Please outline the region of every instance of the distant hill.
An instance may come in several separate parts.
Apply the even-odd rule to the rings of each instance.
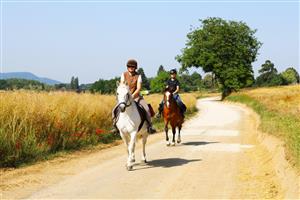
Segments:
[[[35,80],[49,85],[60,84],[61,82],[52,79],[41,77],[39,77],[29,72],[11,72],[7,73],[0,73],[0,79],[4,79],[17,78],[31,80]]]

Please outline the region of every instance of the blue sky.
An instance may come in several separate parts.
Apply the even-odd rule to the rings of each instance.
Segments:
[[[78,76],[81,83],[91,83],[101,78],[108,79],[119,75],[126,70],[125,64],[130,57],[138,60],[139,66],[143,68],[148,77],[155,76],[159,65],[164,65],[166,69],[181,67],[174,58],[185,47],[186,37],[191,25],[195,27],[200,25],[199,19],[210,17],[220,17],[227,20],[245,21],[252,29],[257,29],[256,37],[263,43],[256,61],[253,66],[256,76],[258,70],[265,60],[270,59],[275,65],[279,72],[291,66],[299,69],[299,2],[295,1],[267,2],[220,1],[208,2],[173,2],[148,2],[117,2],[83,1],[79,2],[39,1],[2,1],[2,57],[1,61],[3,72],[28,71],[40,76],[54,79],[64,82],[69,82],[72,76]],[[201,72],[201,68],[195,71]]]

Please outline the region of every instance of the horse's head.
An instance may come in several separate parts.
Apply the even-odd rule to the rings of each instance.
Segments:
[[[173,94],[167,87],[164,92],[164,100],[165,104],[169,109],[170,107],[171,103],[173,100]]]
[[[128,107],[131,105],[132,99],[129,88],[127,85],[123,84],[119,84],[116,92],[118,104],[122,113],[123,112],[127,109],[125,108]]]

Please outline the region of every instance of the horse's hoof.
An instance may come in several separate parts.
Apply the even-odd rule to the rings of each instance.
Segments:
[[[179,138],[177,141],[178,144],[182,142],[181,141]]]
[[[145,160],[141,160],[141,163],[147,163],[147,162],[146,158]]]
[[[133,166],[127,166],[127,170],[130,171],[133,169]]]
[[[172,146],[175,146],[175,142],[172,142]]]
[[[168,142],[167,141],[166,146],[170,146],[170,142]]]

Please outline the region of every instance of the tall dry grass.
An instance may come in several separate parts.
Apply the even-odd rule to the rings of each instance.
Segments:
[[[75,149],[88,144],[95,144],[100,141],[103,142],[108,138],[103,138],[105,133],[105,129],[111,125],[111,110],[115,103],[115,97],[106,95],[79,94],[64,92],[52,92],[48,93],[44,92],[16,91],[11,92],[1,92],[0,97],[1,101],[0,108],[0,156],[1,154],[0,166],[15,165],[35,158],[42,155],[60,150]]]
[[[293,85],[291,86],[286,86],[266,88],[260,88],[244,92],[244,93],[260,102],[265,106],[271,111],[275,111],[284,114],[290,114],[299,117],[300,115],[300,85]]]
[[[111,112],[116,103],[116,99],[114,95],[85,94],[79,94],[67,92],[52,92],[48,93],[44,92],[22,91],[12,91],[8,92],[0,92],[0,166],[17,166],[23,163],[42,158],[49,154],[64,150],[77,149],[84,146],[97,144],[101,142],[106,144],[117,137],[108,132],[112,125]],[[196,96],[191,94],[183,94],[182,97],[187,105],[189,111],[195,110]],[[158,105],[162,98],[162,95],[155,94],[144,97],[146,100],[153,105],[154,109],[157,110]]]

